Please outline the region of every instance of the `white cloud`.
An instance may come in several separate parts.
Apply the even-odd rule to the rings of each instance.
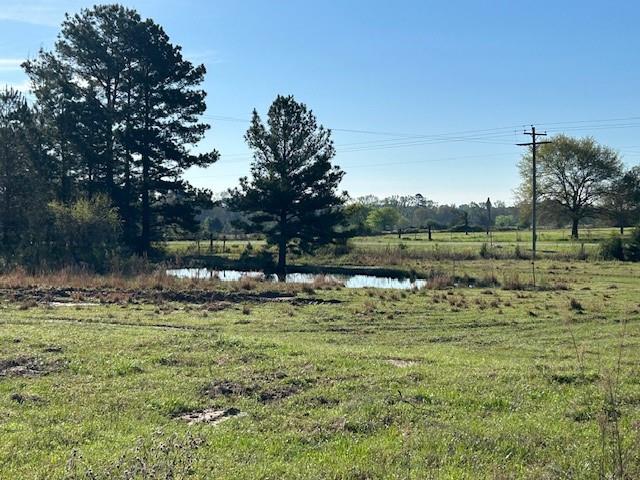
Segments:
[[[2,8],[0,8],[0,20],[5,20],[14,21],[32,24],[56,27],[60,25],[66,11],[75,11],[79,7],[88,2],[76,0],[67,1],[59,0],[29,0],[28,6],[26,0],[2,0]]]
[[[14,71],[21,70],[21,65],[24,61],[24,59],[4,58],[0,58],[0,71]]]

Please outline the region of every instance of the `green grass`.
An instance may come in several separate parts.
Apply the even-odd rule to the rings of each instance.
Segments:
[[[159,469],[175,464],[178,472],[191,471],[191,478],[251,479],[262,478],[469,478],[597,478],[602,458],[609,461],[612,453],[601,448],[601,416],[607,405],[605,385],[622,352],[617,392],[623,450],[632,453],[625,465],[633,479],[639,463],[635,425],[640,419],[640,296],[640,265],[612,263],[562,263],[540,261],[539,274],[548,286],[567,284],[570,290],[524,291],[461,288],[408,293],[336,289],[297,294],[314,302],[260,301],[196,304],[142,300],[138,303],[52,308],[22,299],[3,302],[0,312],[0,361],[17,360],[37,366],[32,376],[14,374],[0,377],[0,478],[62,478],[73,469],[68,478],[85,478],[88,467],[100,478],[112,478],[120,458],[129,469],[140,459]],[[216,425],[188,425],[174,417],[182,413],[209,407],[238,409],[245,414]],[[527,272],[528,262],[490,262],[501,272]],[[490,261],[475,261],[464,268],[486,271]],[[205,442],[198,447],[184,439],[188,433]]]
[[[331,253],[313,257],[305,256],[299,257],[291,256],[291,261],[298,263],[316,263],[320,261],[326,264],[364,264],[379,263],[374,258],[357,258],[369,255],[377,255],[386,258],[389,251],[395,252],[400,247],[406,256],[421,257],[435,260],[458,255],[468,259],[480,256],[481,247],[486,244],[494,255],[507,258],[516,256],[516,248],[524,258],[531,254],[531,231],[502,231],[492,232],[490,237],[483,232],[471,232],[467,235],[457,232],[434,231],[430,242],[426,233],[404,234],[399,239],[397,234],[357,237],[351,239],[352,255],[336,257]],[[538,256],[545,258],[576,259],[584,257],[595,259],[599,257],[601,241],[619,233],[617,228],[582,228],[579,241],[572,239],[568,229],[541,229],[538,234]],[[266,245],[264,240],[228,240],[224,243],[218,239],[214,243],[214,254],[236,260],[250,243],[255,252]],[[210,255],[209,241],[201,241],[199,250],[195,241],[172,241],[164,245],[169,253]],[[629,236],[632,230],[626,228],[624,236]]]

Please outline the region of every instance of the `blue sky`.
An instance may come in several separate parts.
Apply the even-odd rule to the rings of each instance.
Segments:
[[[312,108],[322,124],[333,129],[338,153],[335,161],[347,172],[343,185],[352,196],[420,193],[440,203],[482,201],[488,197],[510,201],[518,181],[517,162],[522,149],[513,144],[527,140],[521,133],[523,126],[535,123],[539,129],[579,136],[590,135],[618,150],[627,165],[636,165],[640,159],[640,65],[638,61],[640,5],[635,2],[569,1],[539,1],[532,5],[511,1],[296,1],[132,0],[122,2],[163,25],[174,43],[182,45],[188,57],[207,66],[208,119],[214,126],[199,148],[217,147],[222,155],[220,162],[205,170],[191,171],[186,175],[195,185],[221,191],[236,184],[249,171],[250,155],[242,139],[253,107],[264,113],[276,94],[293,94]],[[25,79],[18,66],[21,60],[53,44],[65,11],[73,12],[96,2],[76,0],[0,0],[0,83],[26,88]]]

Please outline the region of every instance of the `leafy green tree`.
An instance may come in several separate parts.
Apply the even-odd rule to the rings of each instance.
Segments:
[[[538,157],[538,175],[539,197],[542,204],[546,201],[571,221],[573,238],[578,238],[579,221],[596,212],[598,203],[602,201],[612,183],[620,174],[622,165],[618,155],[611,149],[597,143],[594,139],[589,137],[578,139],[562,135],[552,137],[552,143],[541,145]],[[524,155],[520,163],[522,182],[519,193],[523,200],[530,199],[531,171],[532,156],[530,152]]]
[[[507,228],[514,227],[518,225],[518,220],[512,215],[499,215],[495,217],[495,226],[498,228]]]
[[[268,242],[278,247],[278,273],[286,272],[286,256],[289,249],[311,250],[319,245],[328,243],[340,237],[339,227],[345,226],[343,207],[347,197],[346,192],[338,193],[338,186],[344,175],[344,171],[330,163],[335,153],[330,131],[319,125],[313,113],[302,103],[297,102],[293,96],[278,96],[269,108],[267,126],[263,122],[254,109],[251,125],[245,136],[248,145],[255,152],[251,168],[251,179],[244,177],[240,179],[240,186],[229,191],[228,205],[234,210],[248,214],[243,226],[246,232],[259,232],[264,234]]]
[[[611,219],[620,230],[620,234],[624,235],[624,227],[637,222],[640,214],[640,167],[636,166],[626,171],[612,182],[610,187],[604,196],[602,208],[605,215]]]
[[[79,92],[72,81],[71,72],[55,56],[42,51],[38,59],[22,64],[32,80],[32,89],[36,97],[43,143],[48,153],[50,166],[48,181],[57,199],[64,202],[69,202],[75,197],[77,184],[87,175],[87,170],[83,169],[83,163],[92,164],[91,157],[82,155],[88,153],[80,147],[84,135],[96,136],[97,127],[83,114],[87,112],[86,103],[80,101]]]
[[[360,202],[349,203],[345,208],[345,214],[348,224],[351,229],[359,234],[365,234],[369,232],[369,227],[367,223],[367,219],[373,207]]]
[[[116,208],[112,207],[109,199],[104,195],[98,195],[90,199],[80,199],[69,204],[65,204],[56,201],[50,203],[48,207],[53,219],[53,228],[52,243],[58,262],[73,264],[85,264],[99,271],[105,270],[108,266],[109,259],[118,253],[121,228],[121,222]]]
[[[371,211],[367,218],[367,224],[373,231],[380,232],[386,230],[392,230],[398,227],[401,223],[403,218],[396,208],[389,206],[385,207],[377,208]]]

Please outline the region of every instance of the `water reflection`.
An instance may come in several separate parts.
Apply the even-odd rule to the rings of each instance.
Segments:
[[[288,283],[313,283],[316,278],[322,278],[342,284],[347,288],[373,288],[396,289],[404,290],[414,288],[421,288],[425,286],[427,280],[419,279],[397,278],[368,275],[355,275],[333,274],[328,275],[307,273],[289,273],[283,280]],[[214,270],[203,268],[185,268],[183,269],[170,269],[166,271],[168,275],[184,278],[212,279],[216,278],[222,281],[239,281],[243,276],[273,282],[283,281],[276,275],[267,275],[258,271],[222,270]]]

